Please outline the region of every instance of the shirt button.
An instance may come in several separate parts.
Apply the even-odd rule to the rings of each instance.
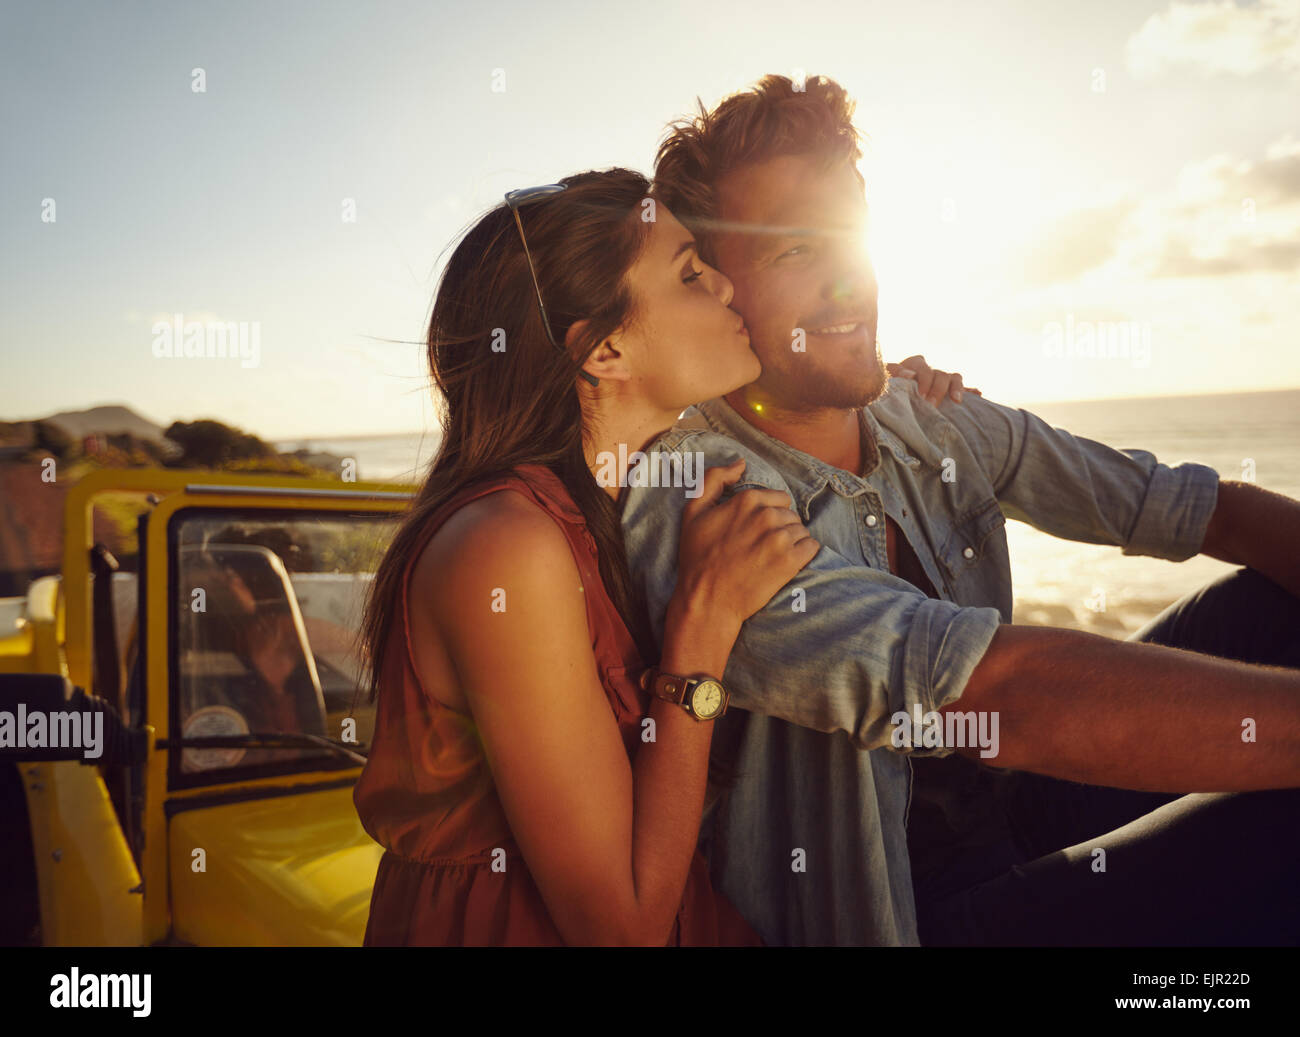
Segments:
[[[865,521],[868,526],[874,527],[877,523],[877,518],[874,514],[870,514],[866,517]]]
[[[972,548],[968,546],[963,551],[963,556],[968,559],[973,558],[974,556],[974,552]]]

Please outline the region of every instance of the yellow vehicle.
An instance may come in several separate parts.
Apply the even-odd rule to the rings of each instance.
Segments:
[[[364,594],[411,489],[393,484],[155,469],[93,471],[67,492],[62,573],[32,582],[17,619],[0,632],[0,883],[0,941],[12,945],[360,945],[364,934],[372,886],[382,849],[363,832],[351,800],[373,725],[373,709],[358,692],[360,661],[354,648]],[[138,527],[138,573],[116,572],[113,556],[91,540],[96,499],[126,491],[150,495]]]

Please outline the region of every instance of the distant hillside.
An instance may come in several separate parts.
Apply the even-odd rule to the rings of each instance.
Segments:
[[[170,467],[274,474],[289,477],[340,477],[346,458],[329,452],[305,449],[285,454],[254,435],[212,419],[174,422],[164,429],[122,405],[109,405],[17,422],[0,422],[0,591],[0,597],[23,595],[32,579],[58,572],[62,561],[62,524],[66,493],[81,477],[98,468]],[[137,506],[110,499],[95,508],[95,536],[125,565],[135,564]],[[45,461],[58,460],[58,480],[45,479]]]
[[[60,427],[70,435],[78,439],[93,434],[103,435],[124,433],[130,433],[140,438],[158,441],[163,439],[164,428],[150,421],[123,405],[105,405],[78,411],[67,411],[52,415],[46,420]]]

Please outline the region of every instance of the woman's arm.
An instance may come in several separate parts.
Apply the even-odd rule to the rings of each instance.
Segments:
[[[552,519],[521,495],[507,492],[487,496],[459,511],[435,537],[437,584],[412,590],[433,596],[435,619],[474,717],[507,819],[552,918],[567,944],[664,944],[671,932],[697,842],[713,723],[696,721],[679,707],[652,699],[653,741],[645,724],[633,767],[599,679],[587,626],[584,590],[567,541]],[[721,675],[747,608],[758,609],[816,550],[782,493],[751,489],[716,507],[706,500],[691,502],[704,524],[691,542],[709,547],[710,565],[688,564],[669,611],[662,664],[668,673]]]

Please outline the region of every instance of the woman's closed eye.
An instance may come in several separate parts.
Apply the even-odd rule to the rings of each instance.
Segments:
[[[683,277],[683,283],[690,284],[700,279],[704,275],[702,270],[697,271],[692,270],[689,276]]]

